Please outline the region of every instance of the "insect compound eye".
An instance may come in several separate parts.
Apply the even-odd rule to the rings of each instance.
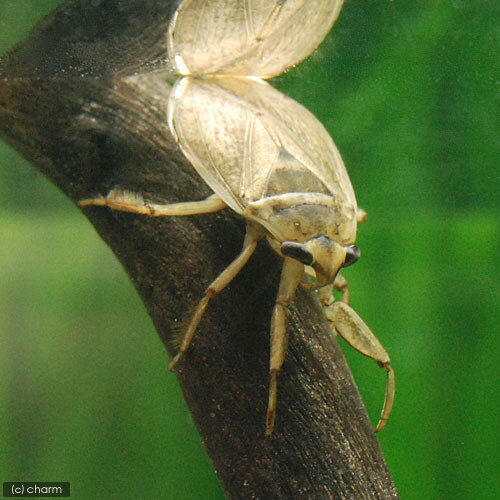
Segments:
[[[284,242],[281,246],[281,252],[286,256],[293,258],[306,265],[311,266],[314,260],[313,256],[309,250],[302,244],[294,242]]]
[[[346,247],[346,256],[345,261],[342,267],[347,267],[355,263],[359,258],[361,253],[359,247],[353,246],[349,247]]]

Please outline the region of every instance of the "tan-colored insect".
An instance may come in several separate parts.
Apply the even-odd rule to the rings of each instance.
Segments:
[[[184,0],[178,9],[170,26],[168,38],[169,55],[178,74],[187,75],[178,80],[171,92],[168,121],[172,132],[183,152],[214,193],[205,200],[167,205],[146,204],[141,196],[125,191],[113,190],[108,195],[81,201],[80,206],[98,205],[150,216],[171,216],[209,213],[229,207],[247,219],[247,229],[241,253],[208,287],[181,339],[179,351],[170,364],[171,370],[186,353],[210,299],[225,288],[245,265],[261,239],[266,239],[283,260],[282,274],[271,322],[270,385],[266,425],[266,435],[273,433],[276,409],[277,378],[285,358],[287,335],[285,323],[287,308],[298,286],[319,290],[325,313],[336,331],[351,345],[386,369],[388,375],[385,401],[377,431],[382,429],[391,412],[394,396],[394,376],[387,353],[372,332],[350,306],[346,280],[339,274],[339,270],[355,262],[359,256],[359,249],[354,246],[357,223],[366,214],[358,209],[353,189],[339,153],[326,130],[309,111],[259,78],[273,76],[307,56],[322,40],[338,15],[342,2],[338,0],[232,0]],[[333,301],[333,287],[343,292],[342,301]],[[313,284],[307,274],[315,276]]]

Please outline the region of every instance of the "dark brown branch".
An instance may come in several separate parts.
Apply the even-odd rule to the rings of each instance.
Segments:
[[[301,292],[290,309],[290,347],[280,380],[277,428],[272,439],[263,438],[268,379],[269,321],[279,273],[279,260],[264,243],[246,268],[225,293],[213,301],[178,377],[191,411],[229,498],[397,498],[396,493],[368,418],[345,361],[313,297]],[[169,90],[164,38],[172,7],[171,2],[148,0],[85,2],[68,1],[36,27],[29,38],[4,59],[0,70],[0,134],[75,201],[120,186],[138,191],[158,203],[200,199],[211,192],[180,153],[167,128],[165,117]],[[84,213],[119,258],[141,296],[169,352],[172,333],[210,281],[232,260],[242,245],[244,222],[231,211],[203,216],[154,219],[90,207]]]

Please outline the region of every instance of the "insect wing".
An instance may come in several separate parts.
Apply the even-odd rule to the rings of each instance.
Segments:
[[[184,153],[207,184],[236,212],[242,213],[249,203],[272,195],[293,192],[321,192],[334,195],[344,204],[350,205],[354,210],[356,203],[351,184],[341,158],[329,135],[316,118],[300,104],[258,79],[231,77],[208,77],[201,79],[186,77],[178,81],[174,87],[169,105],[169,125]],[[270,180],[277,171],[283,172],[285,181],[280,183],[280,192],[270,192]],[[287,174],[294,169],[290,180],[286,180]],[[296,178],[302,179],[300,186],[296,186]]]
[[[236,212],[241,213],[251,200],[247,198],[246,186],[252,182],[263,181],[266,171],[262,166],[273,162],[276,155],[276,146],[259,119],[258,114],[249,104],[230,90],[217,85],[218,78],[197,79],[185,77],[177,82],[172,90],[169,106],[169,122],[170,128],[181,148],[205,182]],[[260,85],[268,85],[263,82],[251,80],[247,78],[236,78],[233,86]]]
[[[353,188],[341,156],[328,132],[313,114],[297,102],[267,84],[252,83],[245,86],[237,83],[236,78],[219,78],[218,84],[245,102],[258,116],[278,150],[287,152],[287,157],[295,161],[288,161],[288,168],[294,167],[297,176],[299,164],[301,170],[307,171],[301,186],[295,187],[289,192],[322,192],[333,195],[348,209],[356,210],[357,205]],[[248,199],[261,199],[269,189],[269,185],[262,186],[247,183],[247,188],[253,190],[253,194],[247,193]],[[282,166],[277,160],[268,164],[268,169],[276,169]],[[270,172],[267,172],[266,181],[270,180]],[[322,190],[313,188],[320,185],[324,186]],[[256,164],[255,169],[265,168]]]
[[[169,56],[178,74],[185,75],[216,74],[249,75],[266,78],[280,74],[287,68],[296,64],[305,58],[319,45],[331,28],[340,11],[344,0],[184,0],[178,8],[170,25],[168,36]]]

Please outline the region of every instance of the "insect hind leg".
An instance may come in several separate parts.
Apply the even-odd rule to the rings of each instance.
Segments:
[[[172,216],[193,215],[214,212],[221,210],[227,207],[226,203],[216,194],[210,196],[203,200],[190,202],[185,202],[170,204],[156,204],[146,203],[141,194],[135,193],[127,190],[117,189],[113,189],[105,196],[100,195],[95,198],[81,200],[77,203],[80,207],[93,206],[100,206],[107,207],[114,210],[145,215],[153,217],[160,216]]]
[[[238,256],[233,261],[207,288],[204,296],[198,304],[190,320],[186,329],[182,335],[179,342],[179,351],[170,363],[168,369],[172,372],[176,365],[186,353],[191,343],[203,315],[212,297],[221,292],[235,277],[241,270],[247,262],[254,251],[258,242],[262,237],[261,231],[253,226],[247,224],[247,230],[242,250]]]

